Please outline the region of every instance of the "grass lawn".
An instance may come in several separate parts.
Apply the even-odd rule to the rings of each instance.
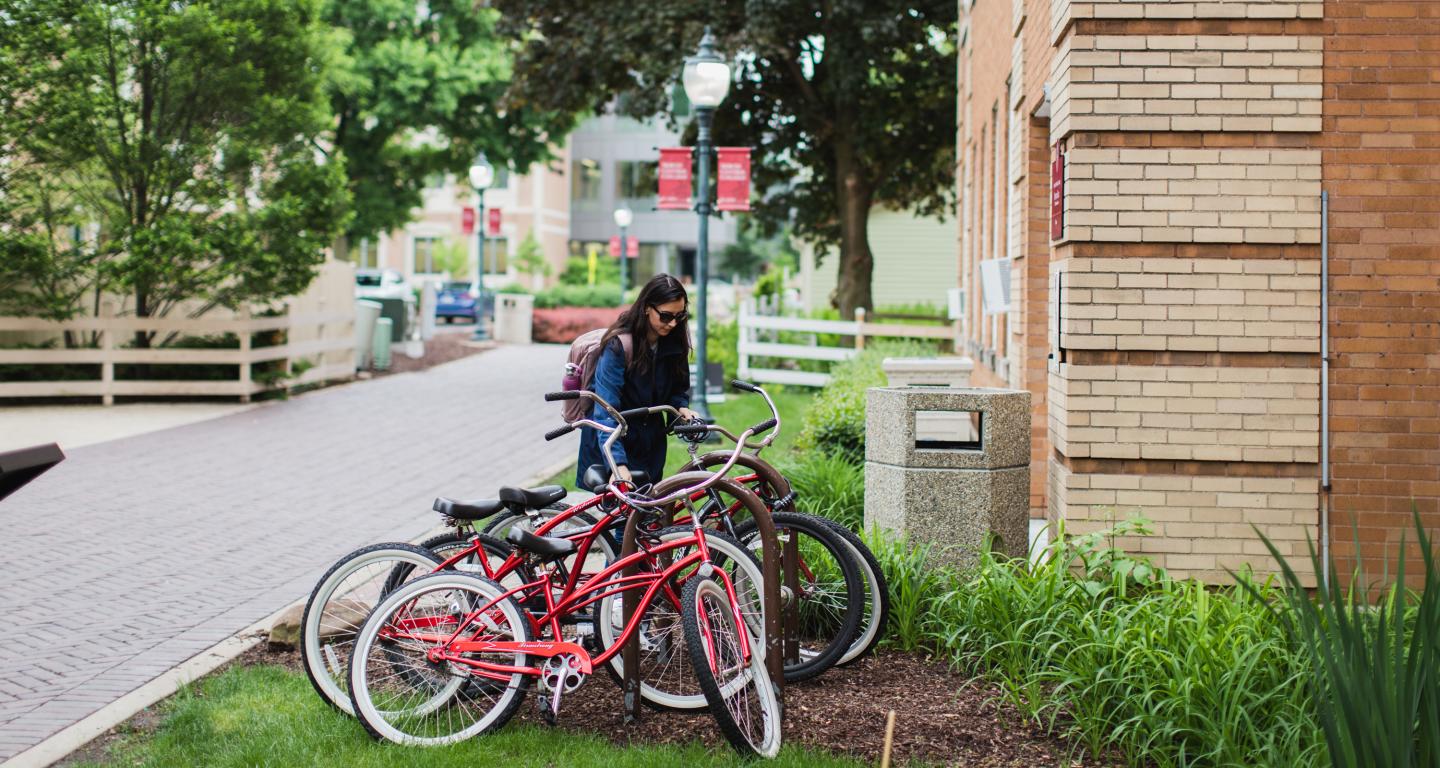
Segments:
[[[783,392],[771,393],[781,416],[781,432],[775,443],[761,455],[768,458],[788,454],[799,432],[801,420],[813,397],[813,389],[794,387]],[[769,409],[760,395],[736,392],[728,394],[725,402],[711,405],[711,410],[716,422],[735,434],[770,417]],[[667,452],[665,473],[667,477],[688,460],[687,444],[673,438]],[[561,485],[575,491],[575,468],[571,466],[546,482]],[[733,445],[726,442],[701,445],[701,452],[729,447]]]
[[[552,766],[607,768],[684,765],[688,768],[751,765],[727,749],[713,751],[699,745],[683,748],[668,746],[619,747],[598,736],[586,736],[524,724],[509,725],[495,733],[443,748],[410,748],[373,741],[358,722],[328,707],[318,698],[303,675],[278,666],[235,666],[184,690],[159,706],[162,722],[154,732],[134,732],[114,743],[102,761],[76,763],[85,766],[305,766],[342,765],[348,768],[390,768],[394,766],[471,768],[499,764],[512,768]],[[854,768],[865,764],[789,747],[769,766]],[[589,685],[610,685],[602,673]]]

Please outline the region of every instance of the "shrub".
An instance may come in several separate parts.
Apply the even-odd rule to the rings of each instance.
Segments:
[[[572,256],[567,259],[565,267],[559,277],[560,284],[571,286],[587,286],[591,285],[588,256]],[[604,252],[597,256],[594,283],[597,286],[604,284],[619,285],[619,269],[618,260]],[[618,294],[618,286],[615,293]]]
[[[535,308],[549,309],[563,307],[616,307],[621,304],[620,286],[616,283],[598,284],[594,286],[560,284],[535,294]]]
[[[739,336],[738,321],[733,320],[723,324],[713,323],[708,326],[707,349],[707,358],[710,363],[717,363],[723,366],[726,383],[738,377],[738,340]]]
[[[532,316],[532,340],[541,343],[571,343],[581,334],[599,328],[607,327],[618,317],[620,310],[615,308],[607,308],[562,307],[557,309],[536,309]]]
[[[880,365],[886,357],[934,354],[934,349],[922,344],[902,342],[883,342],[869,348],[849,361],[835,365],[831,370],[831,381],[819,392],[803,423],[796,447],[838,453],[854,463],[863,463],[865,447],[865,398],[867,388],[885,386],[888,382]]]
[[[1198,582],[1174,580],[1142,558],[1130,557],[1113,546],[1114,537],[1147,533],[1143,521],[1129,521],[1110,531],[1076,537],[1060,535],[1047,549],[1040,565],[983,552],[978,565],[925,605],[926,636],[958,666],[987,674],[1001,685],[1007,699],[1033,717],[1063,730],[1093,751],[1117,750],[1133,765],[1316,765],[1320,743],[1308,673],[1299,649],[1289,641],[1271,605],[1280,597],[1278,589],[1241,577],[1241,585],[1214,589]]]

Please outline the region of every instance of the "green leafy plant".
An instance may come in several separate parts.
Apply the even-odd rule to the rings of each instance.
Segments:
[[[470,278],[472,269],[468,248],[452,239],[446,239],[435,246],[433,253],[434,265],[437,270],[448,273],[451,280],[465,280]]]
[[[865,400],[867,388],[886,386],[887,379],[881,366],[885,357],[933,354],[933,348],[913,343],[888,341],[876,344],[850,360],[831,368],[831,381],[819,393],[803,424],[797,445],[803,449],[818,449],[839,453],[856,463],[863,462],[865,446]]]
[[[532,290],[540,290],[543,286],[543,281],[553,273],[553,268],[545,258],[544,253],[531,229],[519,245],[513,261],[518,271],[530,277],[531,283],[531,288],[525,292]]]
[[[1348,586],[1343,586],[1332,563],[1323,562],[1312,543],[1308,548],[1314,574],[1329,573],[1328,583],[1316,590],[1313,599],[1303,580],[1269,539],[1259,534],[1280,566],[1286,587],[1282,608],[1275,614],[1302,654],[1332,765],[1342,768],[1369,766],[1440,766],[1440,573],[1431,541],[1416,511],[1414,525],[1423,568],[1419,592],[1406,589],[1407,548],[1402,537],[1394,584],[1383,590],[1373,604],[1367,601],[1373,590],[1358,566]]]
[[[855,531],[863,529],[864,503],[864,466],[837,452],[813,450],[801,453],[798,457],[784,463],[781,469],[798,495],[797,504],[800,511],[825,517],[840,523]]]
[[[1109,530],[1069,537],[1062,528],[1034,563],[988,551],[980,553],[978,564],[927,605],[927,633],[935,648],[960,667],[980,673],[1000,684],[1006,699],[1034,718],[1079,740],[1091,752],[1116,751],[1131,765],[1192,766],[1317,766],[1322,746],[1303,654],[1288,638],[1272,606],[1283,597],[1277,588],[1242,575],[1240,586],[1213,588],[1196,581],[1175,580],[1154,567],[1137,581],[1136,571],[1149,563],[1115,548],[1114,541],[1146,532],[1144,521],[1128,520]]]

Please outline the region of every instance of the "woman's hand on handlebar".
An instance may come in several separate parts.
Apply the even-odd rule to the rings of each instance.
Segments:
[[[678,409],[677,409],[680,419],[686,421],[691,421],[700,419],[699,415],[696,411],[683,407]]]
[[[620,465],[617,467],[616,478],[617,480],[633,485],[632,481],[632,477],[627,465]]]

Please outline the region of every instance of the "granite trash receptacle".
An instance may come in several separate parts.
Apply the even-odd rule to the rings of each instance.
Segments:
[[[1030,392],[1022,390],[944,387],[883,387],[867,391],[865,486],[865,525],[905,537],[913,544],[931,544],[930,564],[966,567],[973,565],[985,545],[1011,556],[1025,556],[1028,544],[1031,441]],[[955,425],[940,432],[935,424]]]

